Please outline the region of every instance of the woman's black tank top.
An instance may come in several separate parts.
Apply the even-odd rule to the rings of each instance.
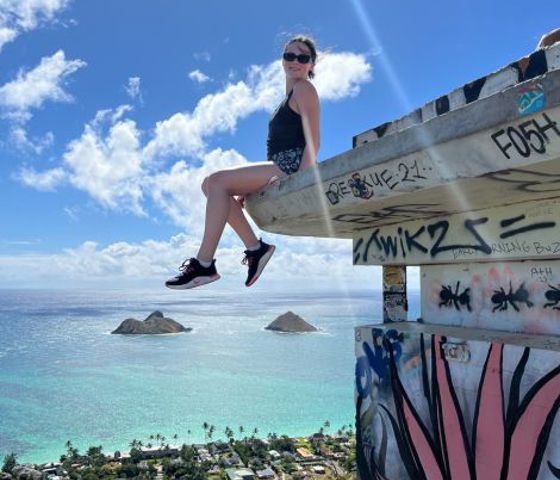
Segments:
[[[292,89],[286,98],[277,108],[274,112],[269,123],[269,129],[267,143],[267,157],[270,161],[272,156],[278,152],[298,147],[304,148],[306,144],[302,123],[301,116],[290,108],[288,103],[293,91]]]

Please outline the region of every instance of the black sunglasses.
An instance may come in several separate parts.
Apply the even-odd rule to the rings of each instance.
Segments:
[[[283,59],[286,61],[291,62],[297,59],[297,61],[301,64],[306,64],[310,62],[311,60],[311,55],[305,54],[297,54],[290,52],[285,52],[287,53],[283,53]]]

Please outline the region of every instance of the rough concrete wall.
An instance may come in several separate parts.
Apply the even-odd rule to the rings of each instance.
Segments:
[[[560,335],[560,260],[536,261],[529,260],[521,262],[491,263],[474,263],[455,268],[442,265],[421,267],[421,317],[427,323],[483,328],[514,332],[521,332],[548,335]]]
[[[431,479],[475,480],[552,479],[560,478],[560,423],[558,412],[560,405],[560,351],[549,351],[515,345],[461,339],[397,329],[384,329],[373,327],[357,327],[356,332],[356,399],[357,457],[359,478],[380,480]]]

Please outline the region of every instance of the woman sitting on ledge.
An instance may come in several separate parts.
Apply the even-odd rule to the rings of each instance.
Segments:
[[[212,174],[203,181],[202,189],[207,198],[204,237],[196,257],[186,260],[179,268],[180,274],[166,281],[166,287],[174,289],[187,289],[199,286],[218,280],[220,276],[216,269],[214,255],[226,223],[230,224],[246,246],[243,263],[248,265],[247,288],[255,283],[276,248],[257,238],[243,213],[244,196],[260,190],[268,184],[315,165],[319,144],[319,100],[314,85],[308,80],[313,78],[317,55],[314,42],[306,36],[296,36],[286,43],[282,57],[282,64],[285,75],[285,88],[286,96],[274,112],[270,121],[267,145],[267,161],[219,171]]]

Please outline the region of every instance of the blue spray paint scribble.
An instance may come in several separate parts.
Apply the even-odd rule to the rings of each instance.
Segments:
[[[389,366],[389,354],[387,348],[389,344],[393,352],[396,362],[398,362],[402,353],[402,348],[401,344],[403,340],[403,334],[393,329],[385,331],[377,329],[373,329],[372,333],[373,337],[372,348],[368,343],[363,342],[362,346],[369,362],[370,366],[379,378],[380,384],[384,383],[388,380]]]
[[[356,386],[358,394],[361,398],[366,398],[370,395],[372,388],[372,372],[368,360],[366,356],[361,356],[357,358],[355,369],[356,382]]]
[[[518,97],[517,101],[518,111],[521,116],[531,114],[542,110],[546,105],[546,99],[544,91],[540,85],[533,85],[525,88],[520,92],[522,92]]]

